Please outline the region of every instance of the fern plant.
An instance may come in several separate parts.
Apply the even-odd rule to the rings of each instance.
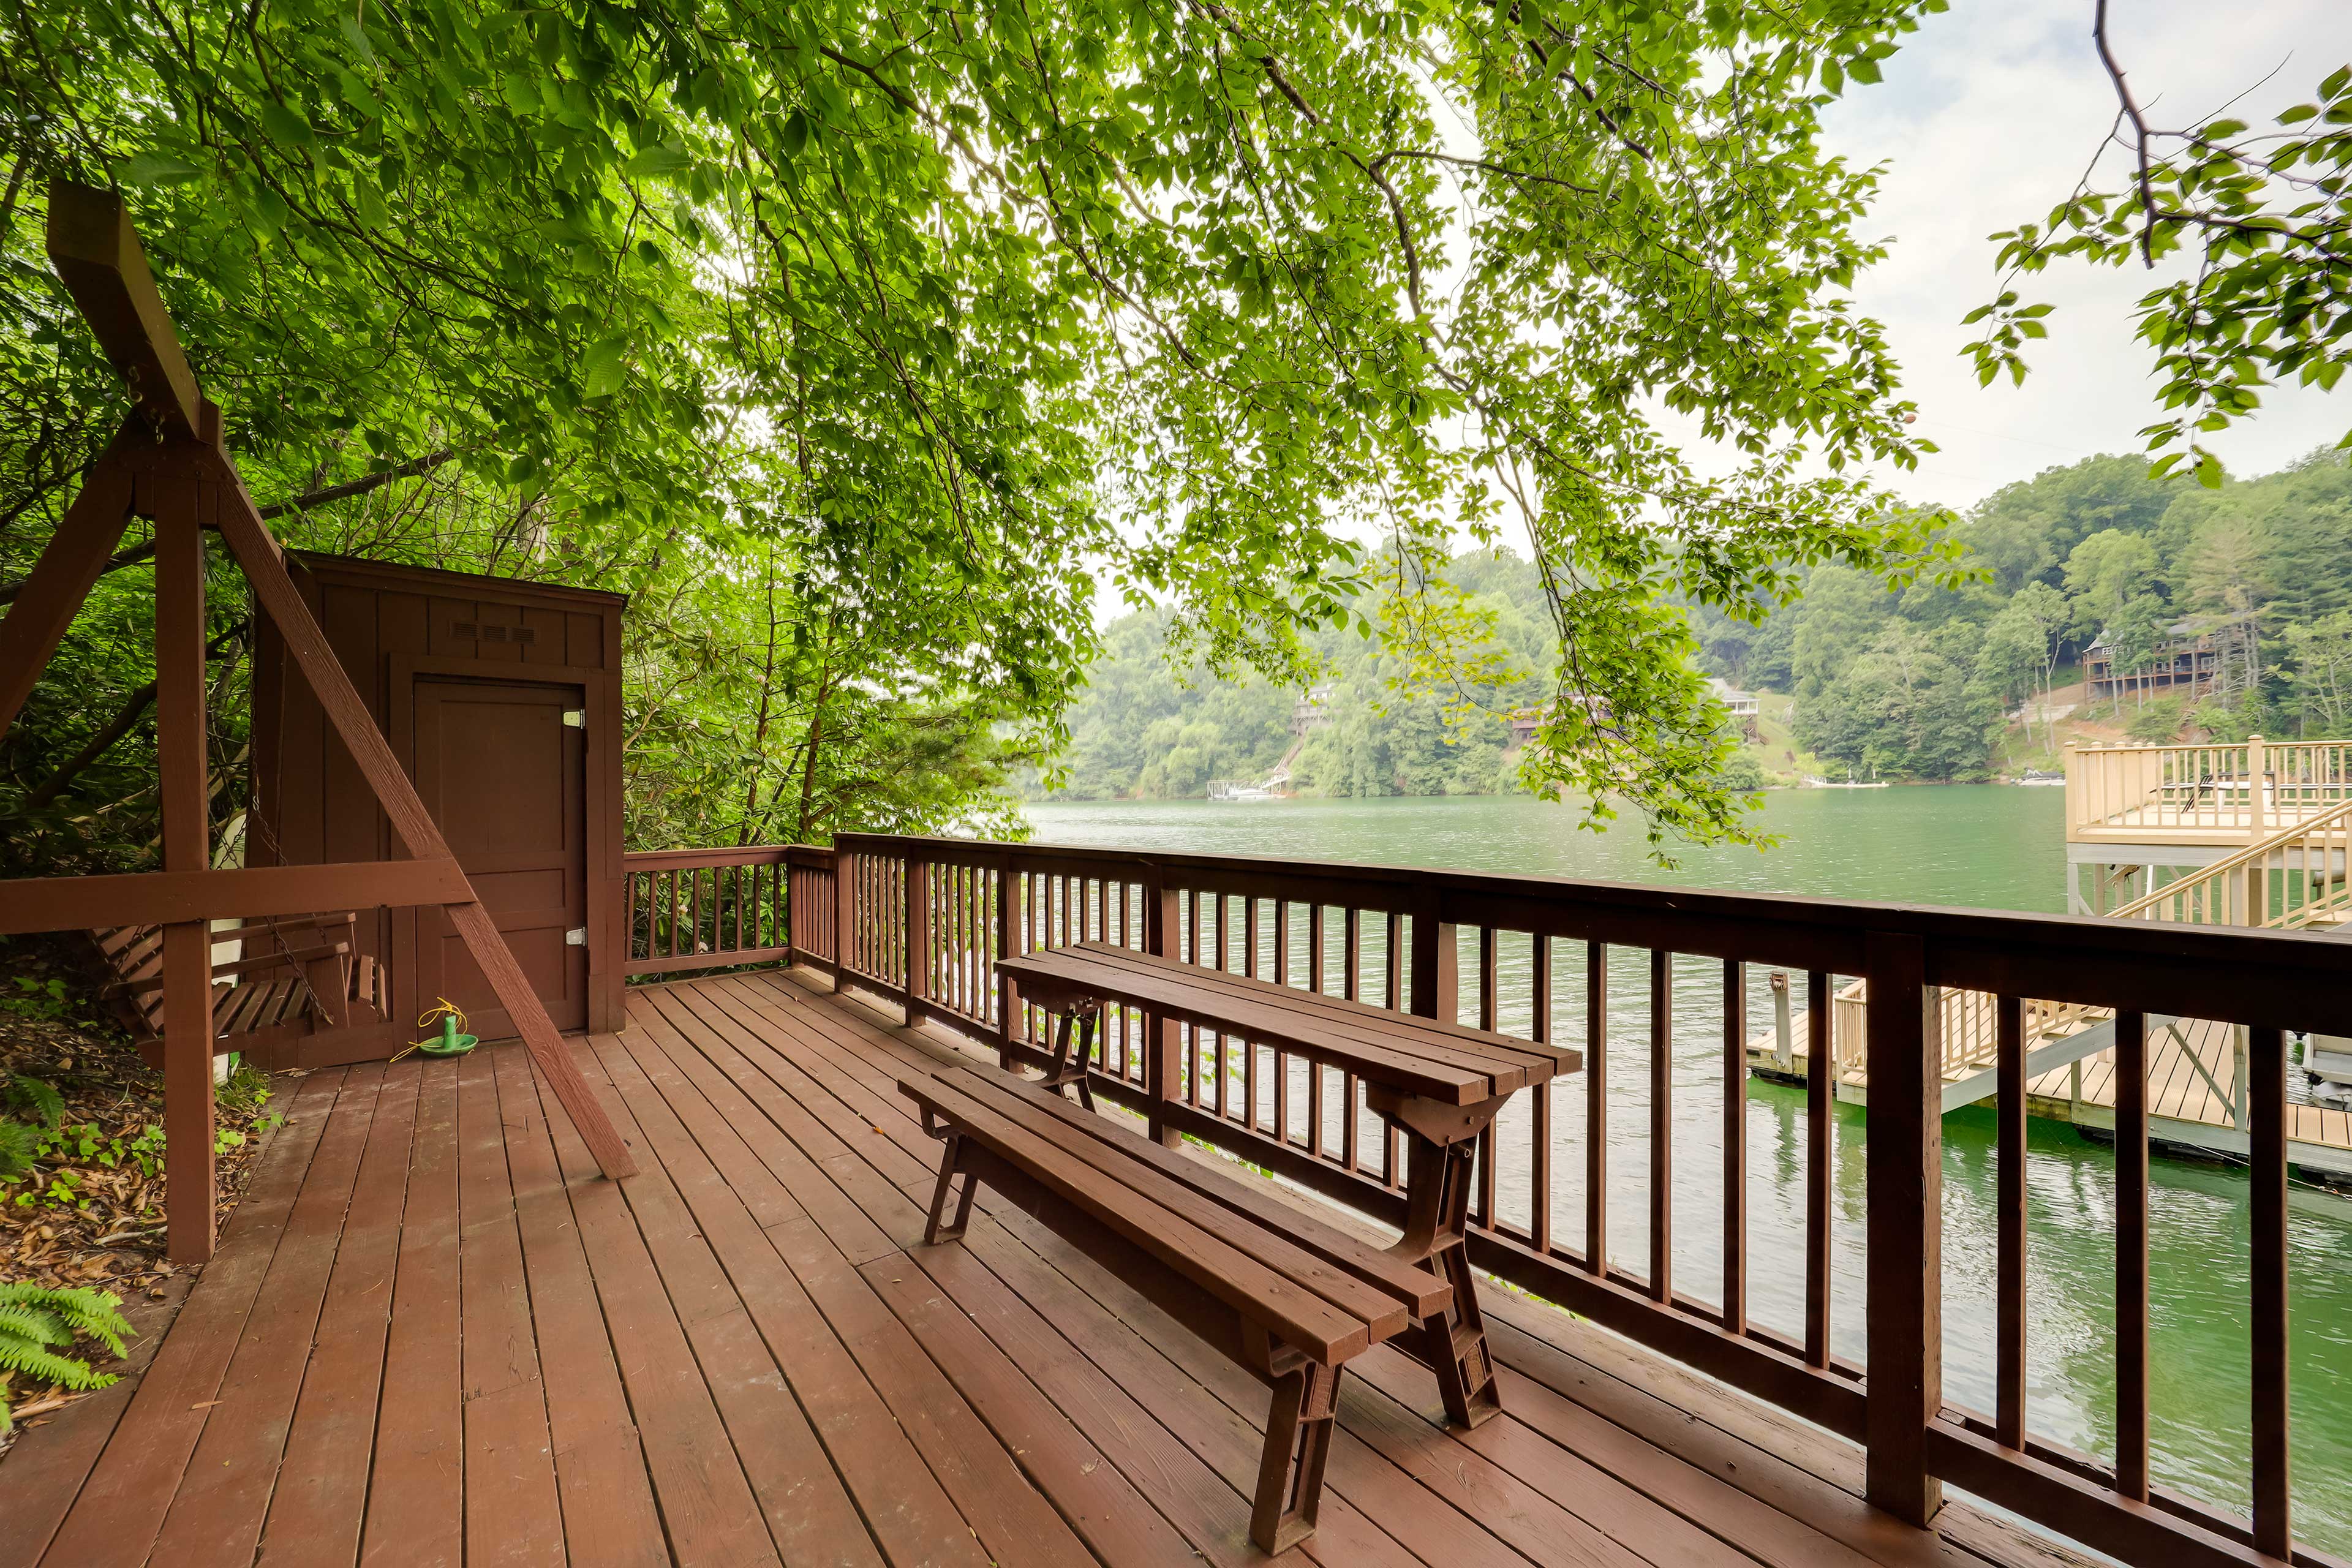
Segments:
[[[44,1140],[38,1129],[0,1118],[0,1184],[4,1184],[24,1175],[31,1170],[41,1151]]]
[[[23,1282],[0,1284],[0,1433],[11,1426],[5,1389],[18,1373],[42,1384],[82,1391],[104,1388],[117,1381],[116,1375],[93,1372],[86,1362],[62,1352],[82,1338],[95,1340],[121,1357],[124,1341],[132,1331],[119,1310],[120,1298],[84,1288],[56,1289]]]
[[[61,1121],[66,1109],[65,1100],[55,1086],[43,1079],[19,1074],[9,1077],[0,1099],[27,1113],[40,1125],[53,1129]]]

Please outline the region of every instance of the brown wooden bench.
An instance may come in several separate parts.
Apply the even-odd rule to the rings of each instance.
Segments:
[[[932,1245],[961,1237],[982,1184],[1006,1196],[1272,1388],[1272,1401],[1250,1522],[1252,1542],[1274,1554],[1309,1536],[1315,1526],[1340,1373],[1347,1361],[1443,1310],[1451,1291],[1443,1279],[1286,1204],[1071,1104],[1051,1089],[987,1068],[944,1068],[901,1089],[922,1108],[925,1130],[946,1142],[925,1238]],[[946,1206],[958,1176],[963,1181],[951,1220]]]
[[[239,941],[245,956],[212,964],[214,1053],[259,1054],[322,1031],[382,1021],[387,990],[383,969],[373,957],[355,950],[355,916],[348,912],[272,919],[211,932],[212,944]],[[163,944],[161,926],[139,925],[95,930],[89,935],[116,979],[100,992],[152,1067],[163,1065]]]
[[[1308,1062],[1339,1068],[1363,1079],[1365,1105],[1403,1135],[1407,1148],[1405,1234],[1387,1256],[1428,1269],[1453,1286],[1438,1311],[1423,1314],[1398,1346],[1433,1369],[1450,1420],[1472,1428],[1501,1412],[1501,1395],[1467,1251],[1467,1211],[1478,1141],[1512,1093],[1581,1068],[1579,1051],[1384,1008],[1097,942],[1085,942],[997,961],[997,973],[1019,986],[1021,999],[1061,1016],[1062,1027],[1048,1082],[1083,1085],[1099,1016],[1107,1005],[1136,1006],[1150,1016],[1277,1047]]]

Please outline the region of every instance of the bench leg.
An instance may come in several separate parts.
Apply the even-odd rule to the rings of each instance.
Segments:
[[[927,1246],[961,1238],[967,1227],[979,1181],[977,1173],[966,1168],[962,1161],[963,1134],[950,1131],[945,1136],[942,1160],[929,1213],[925,1238]],[[964,1179],[951,1226],[943,1226],[941,1221],[953,1180],[961,1173]]]
[[[1268,1555],[1278,1554],[1314,1533],[1335,1415],[1339,1369],[1311,1363],[1276,1380],[1252,1516],[1250,1539]]]
[[[1055,1051],[1044,1081],[1049,1087],[1058,1089],[1075,1086],[1080,1104],[1090,1111],[1096,1108],[1087,1077],[1088,1066],[1095,1044],[1098,1015],[1066,1012],[1058,1015]]]
[[[1475,1144],[1470,1141],[1442,1148],[1417,1138],[1412,1141],[1407,1233],[1394,1250],[1444,1278],[1452,1288],[1451,1303],[1397,1342],[1433,1370],[1448,1418],[1458,1426],[1473,1428],[1501,1412],[1499,1392],[1465,1238]]]

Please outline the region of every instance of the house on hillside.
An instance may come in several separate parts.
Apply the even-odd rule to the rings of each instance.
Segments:
[[[1312,687],[1295,702],[1290,722],[1290,733],[1302,738],[1313,730],[1327,726],[1333,721],[1329,705],[1333,689],[1329,684]]]
[[[2185,617],[2166,628],[2166,640],[2145,662],[2120,668],[2113,633],[2105,627],[2084,655],[2086,700],[2116,700],[2127,696],[2207,695],[2229,684],[2232,666],[2242,662],[2252,668],[2255,631],[2252,612]]]

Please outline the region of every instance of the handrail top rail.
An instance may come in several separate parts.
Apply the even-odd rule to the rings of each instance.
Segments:
[[[622,858],[625,871],[648,871],[737,866],[785,864],[794,849],[805,849],[811,847],[785,845],[757,846],[625,852]]]
[[[2221,752],[2246,752],[2251,742],[2137,742],[2079,741],[2067,742],[2069,748],[2081,753]],[[2297,750],[2352,749],[2352,742],[2343,739],[2306,741],[2269,740],[2256,737],[2265,753]]]
[[[2109,911],[2103,918],[2110,920],[2129,920],[2156,908],[2169,899],[2187,894],[2196,887],[2242,870],[2315,833],[2335,828],[2352,814],[2352,797],[2331,805],[2316,814],[2289,823],[2261,840]],[[2320,937],[2321,941],[2336,941],[2330,937]]]
[[[2352,944],[2314,932],[2114,921],[2108,917],[1994,910],[1788,894],[1693,889],[1559,876],[946,837],[843,833],[835,845],[851,852],[902,856],[910,848],[949,863],[1011,866],[1022,861],[1060,863],[1071,869],[1129,867],[1139,879],[1192,879],[1196,890],[1428,915],[1445,921],[1848,974],[1868,971],[1867,935],[1920,940],[1930,984],[2296,1029],[2352,1033]]]

